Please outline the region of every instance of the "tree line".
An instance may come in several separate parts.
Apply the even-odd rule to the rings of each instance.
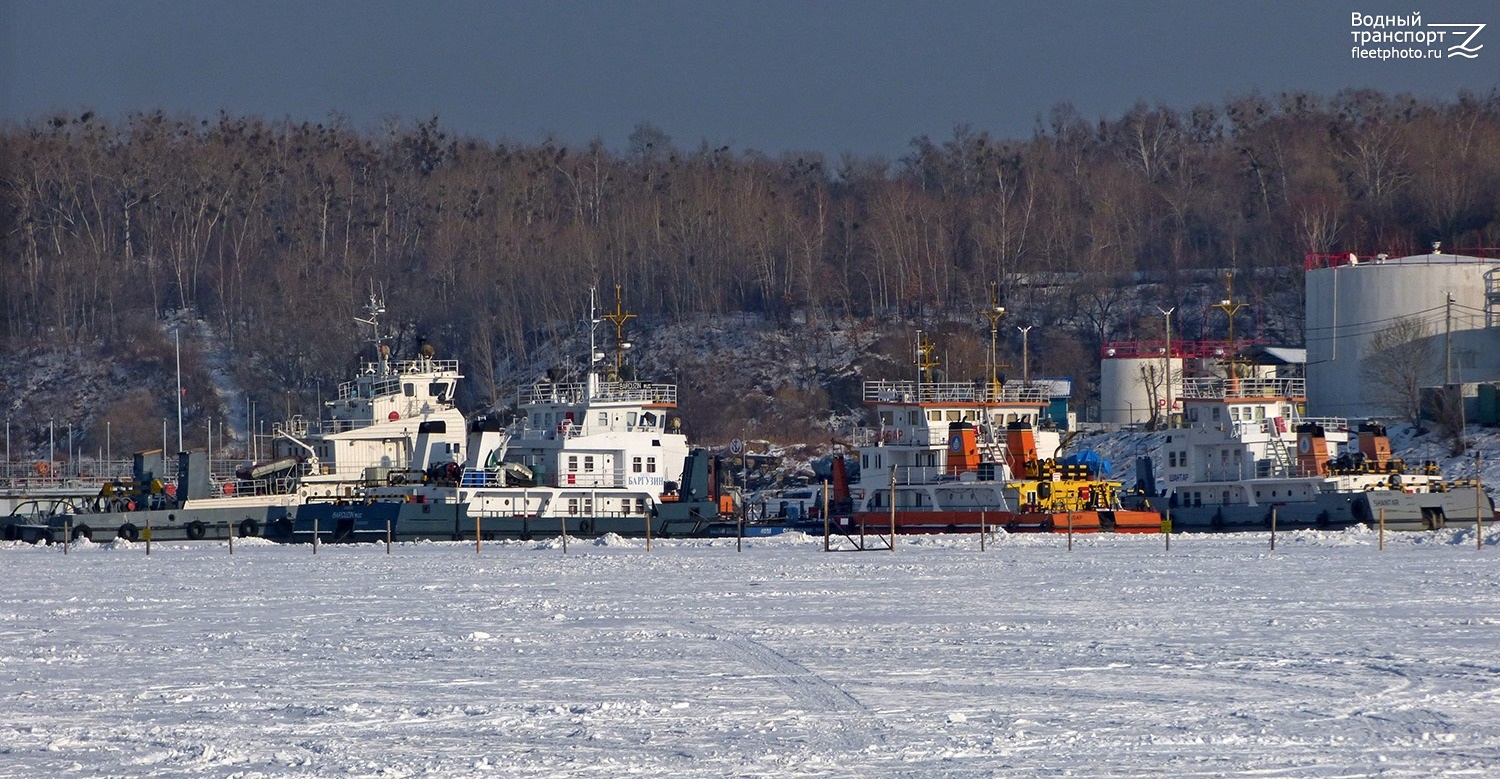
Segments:
[[[1121,306],[1114,290],[1143,274],[1164,281],[1164,307],[1186,294],[1176,281],[1203,269],[1232,269],[1238,278],[1267,280],[1256,294],[1288,293],[1306,252],[1405,252],[1439,241],[1448,247],[1497,244],[1500,227],[1500,90],[1439,101],[1358,89],[1329,96],[1252,94],[1186,109],[1140,104],[1119,117],[1090,121],[1065,104],[1040,117],[1030,138],[1001,139],[964,125],[945,139],[915,138],[902,158],[765,154],[704,145],[680,147],[661,129],[643,123],[620,151],[602,144],[512,143],[453,136],[434,118],[361,133],[339,118],[317,124],[222,114],[210,119],[141,112],[112,122],[86,112],[0,127],[0,308],[8,350],[108,342],[180,308],[197,312],[241,354],[277,356],[264,378],[286,389],[342,378],[359,337],[354,320],[373,286],[380,287],[408,348],[422,337],[463,362],[483,397],[506,367],[524,363],[538,343],[579,320],[591,286],[622,285],[630,308],[650,318],[751,311],[781,322],[792,316],[907,319],[981,310],[992,301],[1073,327],[1088,345],[1129,334],[1154,314]],[[1297,342],[1300,320],[1260,322]],[[1039,297],[1038,279],[1065,279],[1063,293]]]

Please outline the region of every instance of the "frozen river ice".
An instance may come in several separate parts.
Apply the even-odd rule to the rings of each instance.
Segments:
[[[1374,777],[1495,776],[1500,764],[1500,549],[1475,550],[1473,529],[1394,535],[1380,552],[1374,533],[1282,533],[1273,552],[1263,534],[1176,536],[1168,553],[1159,536],[1081,536],[1070,553],[1062,536],[994,536],[983,553],[975,536],[902,537],[895,552],[823,553],[821,540],[796,535],[751,541],[704,541],[572,540],[565,556],[557,543],[423,544],[321,547],[205,543],[80,545],[69,550],[0,544],[6,584],[0,605],[0,777],[274,777],[535,776]]]

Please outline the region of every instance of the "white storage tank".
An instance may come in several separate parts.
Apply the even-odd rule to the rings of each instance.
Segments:
[[[1392,338],[1398,323],[1406,323],[1427,347],[1408,350],[1407,355],[1420,355],[1419,365],[1411,365],[1412,376],[1420,386],[1435,386],[1450,378],[1455,382],[1490,381],[1500,377],[1500,351],[1490,307],[1500,274],[1500,260],[1436,252],[1399,258],[1346,256],[1309,258],[1305,282],[1308,411],[1309,415],[1361,418],[1399,415],[1389,400],[1401,378],[1372,374],[1379,366],[1366,362],[1378,337]]]
[[[1176,356],[1167,361],[1158,349],[1138,348],[1133,344],[1116,344],[1106,345],[1101,362],[1100,395],[1101,402],[1100,421],[1107,424],[1138,424],[1152,421],[1153,406],[1162,411],[1166,401],[1162,387],[1162,375],[1169,370],[1174,382],[1171,394],[1174,406],[1181,410],[1181,383],[1183,360]]]

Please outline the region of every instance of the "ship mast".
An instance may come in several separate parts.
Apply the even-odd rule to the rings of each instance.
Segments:
[[[1228,343],[1229,353],[1226,357],[1226,372],[1232,388],[1236,383],[1236,368],[1237,360],[1234,333],[1234,315],[1248,304],[1234,300],[1232,284],[1233,272],[1226,275],[1226,298],[1213,306],[1224,311],[1228,319]]]
[[[990,345],[988,365],[989,383],[987,395],[992,400],[997,400],[1001,394],[1001,386],[998,378],[997,341],[998,322],[1006,314],[1006,309],[998,303],[997,283],[992,282],[990,307],[979,312],[990,322]]]
[[[616,307],[614,312],[604,314],[603,318],[611,322],[616,329],[614,379],[620,381],[624,352],[631,348],[631,343],[623,339],[623,327],[627,321],[636,317],[637,315],[623,311],[621,295],[621,285],[616,283]]]
[[[372,328],[372,335],[368,340],[375,345],[379,375],[386,375],[389,371],[389,347],[383,343],[383,338],[379,331],[379,318],[384,314],[386,310],[382,299],[378,298],[372,289],[368,303],[364,306],[365,319],[357,316],[353,319],[358,323],[367,325]]]
[[[932,383],[932,368],[939,364],[932,356],[936,344],[925,338],[923,331],[917,330],[916,357],[914,364],[918,369],[918,391],[920,396],[920,386],[922,382]]]

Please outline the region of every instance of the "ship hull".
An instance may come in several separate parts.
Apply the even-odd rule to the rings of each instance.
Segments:
[[[1170,516],[1175,531],[1259,531],[1271,528],[1273,508],[1277,529],[1339,529],[1359,525],[1378,525],[1383,513],[1386,530],[1435,530],[1456,522],[1473,522],[1478,505],[1480,514],[1487,521],[1494,514],[1492,502],[1473,487],[1458,487],[1442,492],[1409,493],[1392,490],[1378,490],[1350,493],[1322,493],[1307,501],[1246,505],[1171,506],[1166,498],[1152,497],[1144,499],[1146,507],[1164,517]]]
[[[293,514],[295,506],[260,505],[235,507],[159,509],[63,515],[32,521],[10,518],[0,531],[3,539],[47,543],[60,542],[67,538],[103,543],[120,539],[132,542],[217,540],[262,536],[268,526]]]
[[[902,534],[976,533],[1003,530],[1009,533],[1155,533],[1161,530],[1161,518],[1153,511],[1116,509],[1112,510],[1086,510],[1071,512],[1016,512],[1003,510],[985,511],[896,511],[894,519],[895,533]],[[891,513],[887,511],[854,512],[851,517],[836,519],[842,532],[863,532],[867,534],[891,533],[893,522]]]

